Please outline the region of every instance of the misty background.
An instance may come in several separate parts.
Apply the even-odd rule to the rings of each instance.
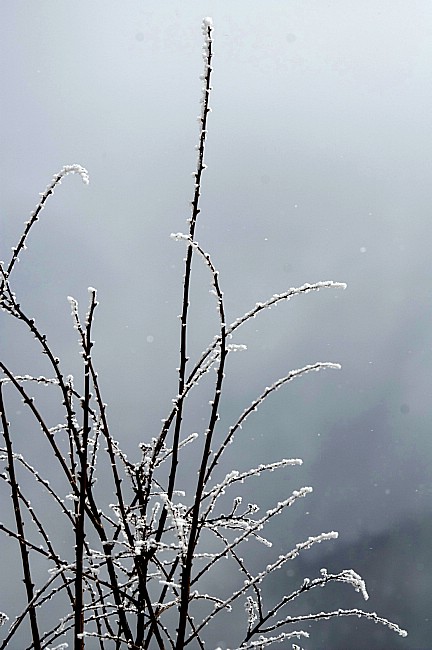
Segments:
[[[313,485],[314,493],[274,525],[272,554],[279,555],[308,535],[336,529],[341,537],[301,556],[266,586],[270,599],[290,590],[291,580],[314,576],[323,565],[333,572],[352,567],[365,578],[371,598],[367,604],[347,587],[328,587],[302,603],[302,613],[347,606],[366,608],[394,621],[410,632],[406,640],[370,622],[349,618],[315,624],[305,648],[432,649],[431,597],[432,439],[431,435],[432,307],[431,261],[432,147],[432,5],[425,0],[235,1],[123,1],[2,0],[0,7],[1,148],[1,258],[6,261],[43,189],[65,164],[79,163],[89,170],[90,186],[84,186],[77,175],[67,177],[49,200],[14,271],[12,285],[27,313],[32,315],[62,361],[64,372],[80,377],[80,355],[66,296],[73,295],[85,312],[89,285],[98,288],[94,354],[113,432],[132,459],[139,442],[157,434],[176,394],[184,243],[171,241],[170,232],[186,231],[193,188],[201,92],[201,21],[208,14],[214,21],[214,73],[202,201],[196,236],[219,270],[229,323],[271,295],[308,282],[331,280],[347,282],[347,290],[327,290],[292,299],[247,324],[233,342],[247,344],[249,351],[230,356],[220,424],[229,426],[262,390],[289,370],[317,361],[340,362],[343,370],[309,374],[276,393],[252,416],[231,448],[226,469],[242,469],[287,457],[302,457],[305,465],[251,483],[247,498],[268,507],[302,485]],[[190,356],[195,359],[217,332],[218,322],[207,269],[196,258],[191,307]],[[47,366],[34,341],[4,313],[1,319],[1,356],[17,374],[44,373]],[[2,577],[0,609],[14,617],[25,594],[14,564],[6,560]],[[45,459],[38,451],[38,430],[24,428],[18,447],[33,454],[43,470]],[[187,423],[191,431],[204,430],[208,405],[196,397]],[[229,648],[229,622],[214,643]],[[2,485],[1,510],[8,517],[8,487]],[[13,544],[2,540],[2,565]]]

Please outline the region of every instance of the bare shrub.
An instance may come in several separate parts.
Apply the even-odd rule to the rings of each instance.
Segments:
[[[1,266],[1,308],[26,329],[50,364],[50,377],[19,374],[1,361],[0,406],[4,445],[0,452],[7,466],[1,477],[9,488],[15,525],[1,524],[2,531],[18,543],[26,600],[25,606],[6,631],[0,648],[11,647],[26,620],[30,625],[29,648],[65,648],[72,638],[75,650],[88,647],[133,649],[203,647],[214,622],[241,602],[245,613],[238,621],[239,638],[232,645],[243,650],[268,647],[276,642],[301,639],[309,635],[301,626],[306,622],[342,616],[356,616],[379,622],[405,637],[406,632],[390,621],[358,608],[290,615],[290,604],[311,590],[335,582],[345,583],[368,600],[364,581],[352,568],[331,573],[322,568],[320,575],[294,586],[279,602],[266,607],[260,586],[276,571],[312,547],[338,537],[332,530],[304,539],[255,573],[239,553],[245,540],[271,546],[262,531],[269,522],[312,493],[312,487],[302,487],[261,513],[257,504],[244,505],[235,487],[263,473],[288,471],[303,461],[293,458],[260,465],[243,472],[232,470],[220,481],[214,479],[215,470],[239,430],[270,394],[300,376],[313,371],[339,368],[338,363],[318,362],[293,370],[264,389],[225,432],[218,424],[228,356],[246,347],[233,341],[240,327],[272,306],[308,292],[346,287],[342,282],[324,281],[289,289],[253,306],[248,312],[229,325],[225,318],[224,298],[215,264],[196,239],[209,112],[213,52],[212,21],[203,20],[204,66],[197,164],[188,233],[171,235],[186,247],[180,327],[180,359],[178,371],[178,392],[158,434],[141,443],[138,460],[129,460],[111,431],[93,359],[92,329],[97,305],[96,289],[89,288],[89,307],[82,320],[76,299],[70,297],[73,325],[77,332],[82,360],[81,389],[63,369],[46,336],[21,305],[11,286],[12,274],[29,236],[51,194],[68,174],[77,174],[88,184],[88,172],[79,165],[67,165],[52,179],[27,223],[9,262]],[[190,282],[194,255],[207,267],[219,320],[217,334],[193,366],[188,356]],[[5,402],[15,394],[22,402],[50,452],[57,474],[55,485],[15,449],[16,424],[9,422]],[[206,429],[199,434],[184,430],[184,418],[190,393],[212,369],[216,372]],[[233,591],[221,594],[216,588],[209,592],[210,578],[217,571],[221,559],[229,560],[240,579]],[[195,445],[198,461],[194,489],[188,492],[179,481],[179,468],[191,445]],[[45,391],[53,391],[64,415],[59,423],[51,424],[45,401]],[[116,495],[115,503],[107,505],[96,481],[99,475]],[[65,607],[61,620],[53,620],[48,613],[57,599]],[[34,579],[33,565],[48,567],[48,579]],[[43,504],[45,499],[51,506],[34,509],[28,495]],[[62,528],[75,543],[64,549]],[[0,620],[4,625],[9,618],[1,613]]]

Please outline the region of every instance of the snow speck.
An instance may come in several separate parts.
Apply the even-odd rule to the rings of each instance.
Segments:
[[[147,343],[151,343],[150,344],[154,342],[154,336],[152,335],[148,335],[146,338]]]

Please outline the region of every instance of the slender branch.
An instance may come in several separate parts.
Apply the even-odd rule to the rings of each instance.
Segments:
[[[195,174],[195,187],[190,221],[189,236],[192,243],[194,239],[197,218],[200,211],[199,202],[200,202],[202,174],[205,168],[204,157],[207,132],[207,122],[210,111],[209,103],[211,87],[212,61],[212,23],[210,19],[205,19],[203,23],[203,31],[205,42],[203,55],[205,64],[204,75],[205,86],[203,90],[200,136],[199,138],[197,166]],[[183,294],[181,320],[180,353],[180,364],[178,374],[179,378],[178,387],[178,395],[182,395],[185,387],[186,378],[187,352],[187,333],[189,302],[190,283],[192,264],[193,246],[191,242],[187,250],[183,286]],[[184,400],[180,398],[177,406],[175,420],[175,428],[173,440],[173,449],[167,493],[170,500],[173,494],[178,461],[178,448],[179,444]],[[165,509],[161,516],[161,528],[164,524]]]
[[[190,287],[194,237],[197,219],[200,211],[200,200],[202,175],[205,168],[204,159],[208,116],[211,110],[209,104],[211,88],[213,45],[213,39],[212,35],[213,27],[211,19],[207,18],[203,21],[202,29],[204,37],[203,55],[204,61],[204,73],[202,77],[204,83],[200,121],[200,130],[197,165],[195,173],[195,186],[191,214],[189,222],[189,237],[191,241],[188,247],[185,262],[185,268],[183,284],[183,292],[180,339],[180,361],[178,375],[178,399],[175,410],[175,425],[173,439],[170,474],[168,480],[167,495],[170,500],[174,491],[178,462],[178,454],[183,413],[184,398],[181,397],[184,392],[186,381],[186,368],[188,360],[187,353],[187,333]],[[162,511],[156,538],[156,542],[160,541],[165,525],[168,510],[164,507]],[[182,611],[180,616],[182,629],[186,624],[186,612]],[[182,643],[177,640],[176,650],[180,650]],[[152,626],[147,641],[148,645],[153,630]],[[184,597],[186,604],[187,596],[185,592]],[[184,636],[185,629],[179,634]]]
[[[7,453],[8,463],[8,471],[10,479],[11,493],[16,524],[24,578],[24,583],[27,596],[27,601],[30,605],[34,597],[34,585],[32,579],[28,549],[26,544],[24,532],[24,522],[21,511],[19,499],[19,486],[15,471],[15,462],[9,430],[9,423],[6,416],[5,407],[3,397],[3,387],[0,383],[0,414]],[[32,605],[29,609],[30,624],[32,633],[33,643],[35,650],[42,650],[36,612],[36,608]]]
[[[84,368],[84,398],[82,403],[83,415],[83,422],[81,446],[78,451],[80,464],[79,481],[79,497],[75,528],[75,562],[76,566],[75,581],[75,595],[74,646],[75,650],[84,650],[84,644],[83,573],[83,560],[85,537],[85,507],[88,488],[88,441],[90,429],[89,410],[91,397],[90,392],[90,363],[92,343],[91,338],[91,328],[94,311],[97,304],[95,290],[91,290],[90,306],[86,324],[85,340],[83,344]]]
[[[39,218],[41,211],[42,211],[49,196],[53,194],[55,189],[61,182],[64,177],[71,173],[76,173],[80,175],[85,184],[89,184],[89,177],[86,169],[79,165],[74,164],[65,166],[54,176],[51,182],[40,196],[40,201],[31,215],[29,220],[25,224],[25,229],[16,247],[12,249],[13,253],[5,273],[7,278],[9,277],[15,264],[19,259],[19,255],[22,250],[26,248],[26,241],[29,233],[32,227]],[[0,294],[3,290],[4,284],[3,280],[0,286]]]
[[[215,284],[215,290],[218,300],[221,327],[220,336],[220,357],[213,400],[211,402],[211,409],[209,425],[205,433],[205,442],[202,455],[191,518],[191,522],[187,552],[182,566],[181,595],[179,610],[179,620],[176,650],[182,650],[186,632],[186,625],[188,612],[192,570],[195,551],[200,531],[199,521],[200,511],[205,484],[205,479],[211,451],[211,446],[216,424],[219,418],[218,411],[224,377],[224,371],[227,354],[226,343],[226,328],[223,295],[219,285],[217,273],[213,266],[209,257],[207,256],[208,263],[214,272]],[[200,253],[204,254],[201,248]]]
[[[329,362],[315,362],[317,363],[307,365],[302,368],[290,371],[287,375],[281,378],[265,389],[258,398],[253,401],[243,412],[239,419],[229,430],[225,439],[214,456],[208,468],[204,481],[206,485],[210,478],[212,472],[216,466],[221,456],[232,440],[235,433],[242,425],[251,413],[255,412],[259,406],[272,393],[290,381],[302,375],[312,371],[318,371],[322,369],[341,369],[340,364]]]

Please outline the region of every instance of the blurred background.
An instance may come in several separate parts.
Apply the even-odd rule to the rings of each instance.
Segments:
[[[229,323],[270,295],[307,282],[334,280],[347,282],[348,290],[327,290],[296,298],[262,315],[241,329],[233,342],[248,344],[247,352],[230,356],[220,429],[230,425],[263,388],[292,369],[317,361],[340,361],[343,370],[309,374],[276,393],[251,417],[229,452],[225,469],[243,469],[284,457],[303,457],[304,465],[251,482],[244,495],[266,508],[305,484],[315,491],[271,527],[272,551],[262,561],[285,552],[306,536],[336,529],[341,537],[307,552],[270,580],[265,589],[271,602],[306,576],[315,577],[322,566],[333,572],[352,567],[365,578],[371,598],[367,604],[346,586],[328,587],[302,602],[301,613],[350,606],[375,611],[410,631],[406,640],[371,622],[348,618],[314,624],[304,649],[432,649],[431,464],[432,287],[430,277],[432,180],[432,5],[426,0],[334,0],[250,1],[204,0],[172,1],[2,0],[0,7],[1,148],[1,259],[7,260],[39,195],[64,164],[79,163],[89,169],[90,186],[69,175],[50,199],[14,272],[13,286],[26,313],[33,316],[62,362],[64,371],[80,378],[80,355],[66,297],[72,294],[86,310],[88,285],[98,288],[95,357],[113,432],[131,458],[138,457],[138,443],[156,435],[176,393],[184,243],[170,240],[170,232],[186,231],[193,189],[202,67],[201,19],[208,14],[214,19],[214,76],[201,212],[196,235],[219,269]],[[208,271],[197,258],[191,304],[190,357],[197,357],[218,330]],[[1,319],[0,355],[17,374],[49,372],[35,342],[4,313]],[[12,543],[3,540],[0,609],[14,618],[25,595],[14,565]],[[17,449],[31,453],[43,471],[45,462],[36,428],[20,425]],[[197,397],[185,425],[192,431],[205,429],[208,405]],[[231,647],[238,620],[229,620],[215,633],[214,646]],[[8,519],[8,488],[2,485],[1,510]],[[19,424],[20,406],[16,400],[14,419]]]

